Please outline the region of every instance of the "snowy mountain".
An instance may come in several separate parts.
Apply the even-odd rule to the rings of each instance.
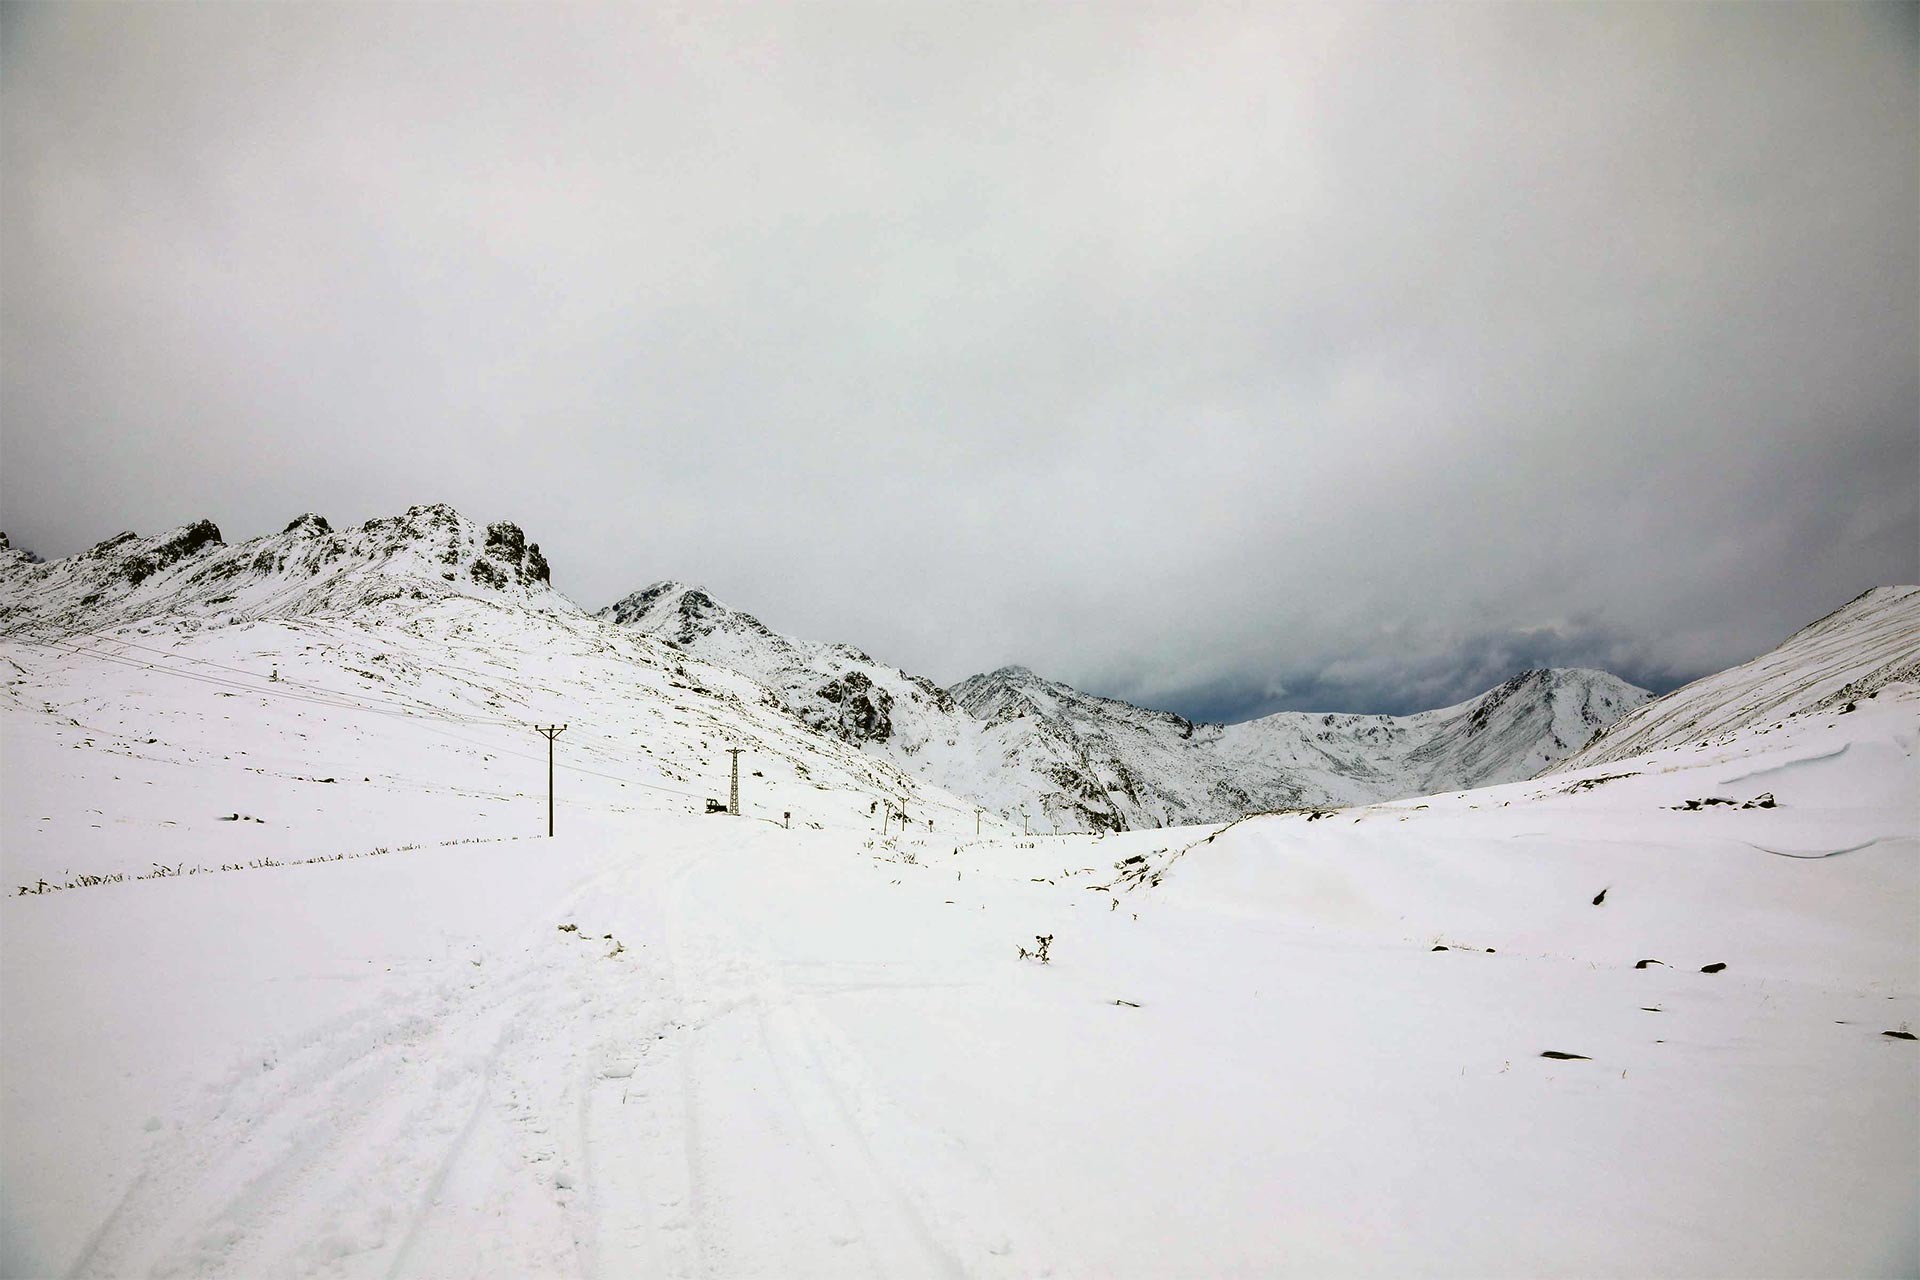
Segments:
[[[1169,825],[1225,819],[1270,809],[1363,803],[1523,779],[1581,746],[1598,729],[1651,695],[1604,672],[1574,669],[1532,670],[1457,706],[1403,716],[1284,712],[1233,725],[1206,724],[1084,693],[1016,666],[963,681],[951,690],[961,705],[991,725],[1035,725],[1073,743],[1096,788],[1129,826]]]
[[[564,810],[619,814],[655,809],[703,814],[708,799],[729,799],[730,746],[742,746],[742,813],[771,821],[867,823],[894,806],[957,835],[976,826],[971,805],[792,718],[759,684],[588,616],[550,587],[544,558],[511,523],[479,527],[446,507],[421,507],[338,534],[310,515],[281,533],[228,546],[205,521],[155,538],[124,535],[80,555],[40,565],[0,556],[0,710],[6,740],[4,868],[12,883],[146,869],[151,862],[241,862],[267,846],[279,857],[325,855],[378,839],[492,838],[545,826],[546,746],[533,724],[568,724],[554,751]],[[94,814],[69,810],[47,798],[82,792]],[[217,797],[220,815],[180,797],[194,791]]]
[[[848,645],[799,641],[774,632],[751,615],[726,606],[698,587],[668,580],[632,594],[598,615],[622,630],[637,632],[700,660],[744,674],[763,685],[803,723],[1017,822],[1023,811],[1042,825],[1094,831],[1122,825],[1092,778],[1075,742],[1044,726],[997,727],[983,724],[933,682],[887,665]]]
[[[1283,713],[1232,726],[1193,723],[1177,715],[1091,695],[1016,666],[968,678],[945,690],[848,646],[794,641],[689,584],[663,581],[602,610],[601,617],[766,684],[799,719],[1006,816],[1024,813],[1035,825],[1061,830],[1118,830],[1227,819],[1266,809],[1366,802],[1526,778],[1568,755],[1604,726],[1651,695],[1601,671],[1533,670],[1460,705],[1403,717]]]
[[[720,604],[699,587],[667,580],[635,593],[600,612],[600,616],[625,629],[654,637],[664,644],[749,676],[780,694],[784,702],[811,726],[854,744],[891,742],[898,733],[953,715],[953,700],[932,682],[881,664],[849,645],[803,643],[775,633],[751,615]],[[896,728],[893,714],[899,706],[903,723]],[[914,751],[924,745],[922,734],[914,740]]]
[[[561,628],[573,644],[624,643],[644,665],[683,654],[764,685],[743,697],[770,701],[884,778],[909,778],[1040,830],[1117,830],[1224,819],[1273,808],[1357,803],[1519,779],[1552,765],[1647,695],[1600,671],[1532,671],[1459,706],[1403,717],[1284,713],[1239,725],[1195,724],[1175,715],[1089,695],[1016,666],[969,678],[948,691],[846,645],[795,641],[688,584],[664,581],[589,617],[552,589],[543,553],[511,522],[478,525],[441,504],[335,532],[319,515],[301,516],[281,532],[229,545],[208,520],[149,537],[124,533],[78,555],[44,564],[0,547],[0,634],[40,640],[96,636],[111,628],[163,619],[208,624],[325,618],[404,627],[416,616],[458,626]]]
[[[1798,632],[1766,654],[1678,689],[1613,722],[1597,739],[1563,762],[1562,769],[1573,769],[1620,760],[1654,750],[1714,737],[1865,698],[1890,683],[1920,681],[1920,586],[1889,586],[1872,589]]]
[[[336,532],[320,515],[301,515],[279,533],[228,545],[213,522],[204,519],[152,537],[123,532],[78,555],[44,563],[0,544],[0,633],[42,636],[70,634],[159,615],[242,618],[336,615],[393,599],[419,603],[458,596],[479,597],[536,609],[572,611],[574,607],[551,590],[547,560],[515,524],[500,521],[482,529],[446,505],[412,506],[403,516],[374,519],[358,527]]]

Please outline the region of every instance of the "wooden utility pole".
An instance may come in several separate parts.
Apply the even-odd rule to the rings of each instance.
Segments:
[[[535,726],[537,731],[547,739],[549,746],[549,839],[554,835],[554,739],[568,728],[565,724],[556,726]]]
[[[740,813],[739,804],[739,779],[738,758],[744,749],[738,748],[728,748],[731,758],[731,775],[729,813],[736,816]]]

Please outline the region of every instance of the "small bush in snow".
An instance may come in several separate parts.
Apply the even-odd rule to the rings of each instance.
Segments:
[[[1049,949],[1054,935],[1036,935],[1036,948],[1031,951],[1023,947],[1018,948],[1018,959],[1032,959],[1044,964],[1050,963]]]

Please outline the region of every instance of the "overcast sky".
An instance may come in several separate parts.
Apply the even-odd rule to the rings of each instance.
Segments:
[[[1087,689],[1215,719],[1285,708],[1404,711],[1462,699],[1529,665],[1598,665],[1659,688],[1751,656],[1870,585],[1920,579],[1920,47],[1914,7],[1050,5],[971,2],[940,6],[4,5],[0,23],[0,529],[48,557],[207,516],[235,541],[314,509],[341,526],[434,500],[527,528],[568,596],[594,608],[661,577],[688,578],[793,635],[846,641],[942,682],[1015,661]]]

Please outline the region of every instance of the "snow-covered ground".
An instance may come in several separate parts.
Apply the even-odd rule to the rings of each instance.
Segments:
[[[81,878],[354,853],[395,844],[545,833],[548,749],[532,724],[568,724],[555,749],[560,816],[703,811],[708,798],[729,799],[729,746],[742,746],[742,814],[770,821],[867,823],[870,809],[903,806],[917,822],[951,834],[975,832],[974,806],[804,727],[768,702],[765,691],[737,674],[681,657],[577,614],[531,612],[459,596],[423,604],[366,606],[345,617],[270,618],[217,624],[177,616],[46,641],[0,636],[0,876],[7,890]]]
[[[597,772],[563,778],[562,835],[539,838],[544,759],[523,733],[288,701],[23,645],[3,729],[7,880],[389,849],[378,857],[142,879],[8,898],[0,907],[0,1271],[10,1274],[515,1275],[1913,1274],[1920,1262],[1920,1043],[1883,1035],[1920,1021],[1920,689],[1895,683],[1858,703],[1574,773],[1418,801],[1119,836],[972,837],[972,813],[916,792],[936,831],[879,837],[865,795],[896,784],[696,665],[637,676],[561,626],[511,651],[426,608],[386,648],[397,675],[352,652],[299,668],[292,655],[357,641],[343,621],[275,621],[194,633],[191,652],[248,671],[268,652],[304,687],[367,669],[359,695],[563,719],[587,688],[622,710],[562,743]],[[722,783],[721,732],[756,732],[759,802],[794,808],[795,826],[690,812]],[[495,684],[462,685],[484,652],[502,663]],[[1016,957],[1050,935],[1049,964]]]

